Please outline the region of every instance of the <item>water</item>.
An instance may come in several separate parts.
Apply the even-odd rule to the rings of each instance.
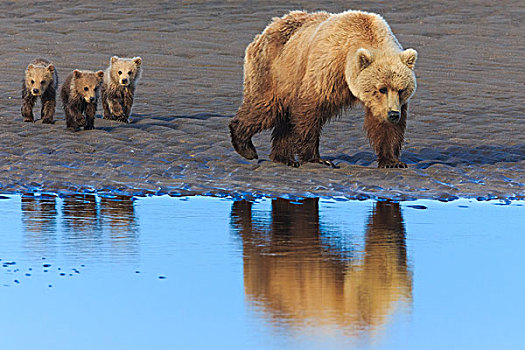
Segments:
[[[525,244],[523,202],[503,203],[461,200],[448,203],[430,201],[402,202],[345,201],[309,199],[298,202],[282,200],[261,200],[254,203],[202,197],[181,198],[159,197],[135,199],[127,197],[105,198],[89,195],[61,198],[50,196],[10,196],[0,200],[0,310],[0,349],[364,349],[525,349],[522,316],[525,312],[522,256]]]

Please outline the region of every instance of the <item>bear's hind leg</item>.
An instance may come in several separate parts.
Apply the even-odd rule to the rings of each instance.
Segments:
[[[297,146],[299,158],[301,164],[308,163],[316,163],[328,166],[334,168],[339,168],[331,161],[320,157],[319,148],[320,138],[322,129],[322,125],[315,123],[308,123],[308,125],[302,125],[295,128],[300,131],[299,135],[301,135]]]
[[[292,128],[288,120],[284,120],[277,123],[272,133],[272,150],[270,155],[270,159],[275,162],[282,163],[294,167],[299,167],[300,163],[295,159],[295,136],[293,133]]]
[[[242,156],[247,159],[258,159],[257,153],[251,139],[254,135],[266,129],[273,127],[274,123],[274,119],[267,109],[249,104],[243,102],[236,115],[230,122],[229,126],[232,144],[235,150]]]

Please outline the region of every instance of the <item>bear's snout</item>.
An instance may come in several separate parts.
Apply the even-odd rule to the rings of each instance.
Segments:
[[[124,85],[126,85],[128,83],[128,79],[126,78],[125,78],[121,80],[121,84]]]
[[[90,97],[89,100],[91,103],[95,101],[95,97]]]
[[[37,88],[33,88],[32,91],[34,95],[35,93],[35,95],[39,93],[39,89]]]
[[[397,123],[399,121],[400,117],[400,112],[398,111],[389,111],[388,114],[388,120],[393,123]]]

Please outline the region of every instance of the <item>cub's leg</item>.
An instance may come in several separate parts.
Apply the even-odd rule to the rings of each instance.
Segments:
[[[21,113],[24,119],[24,122],[34,122],[33,108],[36,100],[36,97],[29,92],[26,87],[24,82],[24,84],[22,92],[22,97],[23,99],[21,109]]]
[[[85,123],[84,130],[90,130],[94,129],[94,124],[96,113],[96,102],[94,103],[89,103],[86,105],[85,116]]]
[[[56,106],[56,93],[54,89],[50,89],[44,93],[41,98],[42,105],[41,112],[42,123],[47,124],[52,124]]]
[[[76,131],[80,130],[80,127],[85,125],[85,118],[82,114],[76,107],[70,106],[66,106],[64,109],[66,121],[66,125],[67,129],[74,131]]]

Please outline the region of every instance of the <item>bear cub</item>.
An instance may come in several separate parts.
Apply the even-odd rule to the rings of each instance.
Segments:
[[[58,76],[54,65],[47,60],[42,58],[37,58],[28,65],[25,72],[25,76],[22,89],[22,100],[21,112],[25,122],[34,122],[33,107],[38,97],[40,97],[42,105],[41,112],[42,123],[48,124],[52,124],[56,105],[56,93],[58,85]]]
[[[94,123],[99,94],[99,89],[104,77],[104,71],[99,71],[95,72],[91,71],[85,71],[75,70],[67,76],[61,88],[61,95],[66,121],[67,128],[73,131],[79,131],[81,126],[86,130],[94,129]]]
[[[110,64],[104,74],[104,79],[102,87],[102,102],[104,115],[104,119],[115,120],[128,124],[133,102],[136,85],[141,75],[141,66],[142,60],[140,57],[128,58],[121,58],[113,55],[110,60]]]

